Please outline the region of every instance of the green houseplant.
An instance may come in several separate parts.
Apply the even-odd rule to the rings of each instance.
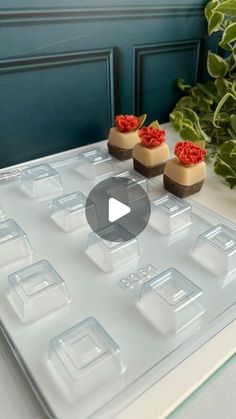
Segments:
[[[170,121],[183,139],[194,142],[207,149],[209,159],[213,160],[216,173],[224,177],[229,186],[232,188],[236,186],[236,0],[210,0],[205,7],[205,14],[208,24],[208,33],[211,35],[216,32],[219,37],[219,47],[220,55],[208,51],[207,68],[211,79],[203,84],[198,83],[195,87],[187,84],[181,79],[177,80],[177,85],[185,94],[179,101],[170,115]]]

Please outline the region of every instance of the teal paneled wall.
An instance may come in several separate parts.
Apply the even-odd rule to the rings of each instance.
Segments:
[[[167,1],[150,0],[148,6],[144,0],[111,1],[101,0],[34,0],[0,0],[0,168],[5,166],[57,152],[106,138],[108,130],[117,113],[148,113],[150,121],[157,118],[164,123],[168,118],[168,114],[177,99],[179,94],[174,86],[175,78],[182,77],[192,84],[203,77],[202,61],[207,49],[206,25],[203,13],[204,1],[176,1],[170,6]]]

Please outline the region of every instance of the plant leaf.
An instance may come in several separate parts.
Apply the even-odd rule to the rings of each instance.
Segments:
[[[233,187],[236,186],[236,176],[226,176],[225,181],[226,179],[226,181],[229,185],[231,189],[235,188]]]
[[[225,142],[220,146],[219,151],[219,158],[223,160],[225,162],[230,165],[231,168],[235,171],[236,171],[236,140],[230,140]]]
[[[192,86],[186,83],[184,79],[177,79],[177,83],[176,83],[178,88],[184,92],[189,90],[189,88],[190,90]]]
[[[236,1],[234,0],[226,0],[215,8],[215,10],[223,13],[227,15],[228,16],[236,16]]]
[[[138,125],[137,129],[140,129],[143,125],[146,119],[147,115],[148,114],[144,114],[138,117],[139,121],[139,125]]]
[[[211,17],[210,18],[208,26],[208,34],[210,35],[218,30],[224,19],[224,17],[223,13],[214,11]]]
[[[221,57],[216,54],[214,54],[210,51],[208,52],[207,67],[208,71],[210,75],[214,78],[224,77],[227,72],[228,68],[228,65],[226,61]]]
[[[187,118],[183,118],[182,122],[182,126],[184,127],[187,126],[193,127],[193,122],[189,119]]]
[[[232,129],[228,128],[228,131],[230,136],[232,140],[236,140],[236,135]]]
[[[199,136],[198,135],[194,129],[195,128],[188,126],[184,126],[180,131],[180,136],[186,141],[190,141],[195,142],[199,140]]]
[[[221,99],[229,90],[229,85],[227,80],[223,78],[220,78],[215,80],[215,84],[217,88],[218,93]]]
[[[192,97],[188,96],[185,96],[181,98],[178,103],[178,106],[189,108],[194,108],[195,106],[195,104]]]
[[[160,127],[160,126],[157,120],[153,121],[150,125],[149,123],[149,127],[155,128],[159,129]]]
[[[217,119],[222,107],[223,107],[225,103],[229,98],[233,98],[234,101],[235,99],[235,98],[232,93],[229,92],[223,97],[222,98],[218,104],[216,108],[214,113],[213,124],[217,129],[218,127],[218,125],[216,123]]]
[[[183,118],[183,113],[179,111],[172,111],[169,116],[170,118],[170,120],[174,128],[178,131],[179,131],[182,125],[181,122]]]
[[[224,177],[229,176],[231,176],[236,177],[236,174],[232,168],[226,163],[222,160],[223,159],[218,158],[215,163],[214,168],[215,168],[215,172],[219,175]]]
[[[236,115],[231,115],[230,118],[230,123],[233,130],[236,135]]]
[[[235,22],[231,24],[225,29],[221,42],[219,44],[223,49],[228,44],[236,40],[236,22]]]
[[[212,15],[215,8],[219,5],[219,1],[215,0],[213,0],[208,2],[205,8],[205,15],[208,21],[209,21]]]
[[[217,102],[217,89],[215,84],[214,81],[208,80],[210,81],[207,81],[203,84],[198,83],[197,85],[198,89],[207,96],[208,96],[212,99]]]
[[[189,120],[190,120],[194,123],[199,122],[199,118],[196,112],[191,109],[185,108],[183,108],[185,117]]]

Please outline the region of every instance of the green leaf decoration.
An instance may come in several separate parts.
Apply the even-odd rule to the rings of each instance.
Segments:
[[[232,129],[236,135],[236,115],[231,115],[230,118],[230,122]]]
[[[217,6],[215,9],[216,11],[221,12],[228,16],[236,17],[236,0],[227,0]]]
[[[198,135],[194,129],[195,128],[188,126],[184,126],[180,131],[180,135],[184,141],[190,141],[195,142],[199,140],[199,136]]]
[[[226,61],[221,57],[216,54],[213,54],[210,50],[208,54],[207,64],[207,68],[210,75],[214,78],[224,77],[227,72],[228,68],[228,65]]]
[[[219,3],[219,1],[215,0],[213,0],[208,2],[205,8],[205,15],[208,21],[208,23],[213,13],[215,8],[218,7]]]
[[[216,85],[219,97],[222,98],[227,92],[228,94],[229,88],[229,84],[227,80],[223,78],[220,78],[215,80],[215,85]]]
[[[194,144],[199,146],[200,148],[205,149],[206,144],[204,140],[200,140],[200,139],[196,141],[195,140]]]
[[[140,129],[143,125],[146,119],[147,115],[148,114],[144,114],[138,117],[139,121],[139,125],[138,125],[137,129]]]
[[[153,121],[150,125],[149,123],[149,127],[155,128],[159,129],[160,127],[160,126],[157,120]]]
[[[228,44],[236,40],[236,22],[231,24],[225,29],[221,42],[218,44],[223,48],[227,46],[227,44]]]
[[[208,34],[210,35],[218,30],[222,23],[224,19],[224,17],[223,13],[214,11],[210,19],[209,18],[208,29]]]

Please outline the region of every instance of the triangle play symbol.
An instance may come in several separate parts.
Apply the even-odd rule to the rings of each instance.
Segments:
[[[126,205],[120,201],[114,198],[110,198],[109,201],[108,212],[108,216],[109,222],[113,222],[117,220],[130,213],[131,211],[130,207]]]

